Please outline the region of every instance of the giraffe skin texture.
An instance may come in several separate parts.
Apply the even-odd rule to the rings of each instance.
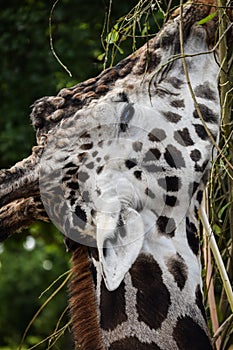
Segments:
[[[180,52],[179,32],[180,14],[171,19],[159,34],[146,45],[110,71],[108,85],[96,85],[104,76],[90,82],[85,91],[90,97],[88,104],[62,120],[48,132],[46,145],[40,164],[40,192],[43,203],[50,218],[71,242],[89,246],[96,294],[97,311],[104,349],[112,350],[146,349],[177,350],[205,350],[212,349],[207,327],[202,297],[201,269],[198,232],[198,211],[214,154],[213,147],[205,127],[199,117],[186,80],[181,58],[171,59]],[[196,24],[203,17],[191,3],[184,8],[184,45],[190,81],[206,126],[217,142],[220,118],[220,106],[218,90],[218,79],[219,67],[216,53],[210,51],[214,34],[210,35],[209,28]],[[49,128],[50,120],[33,118],[40,139],[44,128]],[[70,93],[65,89],[58,98],[63,98]],[[81,103],[81,93],[77,92],[76,103]],[[39,101],[35,107],[38,116]],[[124,65],[127,74],[121,72]]]

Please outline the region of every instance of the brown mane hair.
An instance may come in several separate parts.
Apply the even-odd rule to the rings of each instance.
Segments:
[[[96,298],[93,280],[90,269],[90,259],[88,255],[87,247],[78,245],[72,254],[72,278],[69,287],[70,296],[69,301],[72,324],[72,328],[75,344],[75,348],[85,350],[104,350],[97,312]]]

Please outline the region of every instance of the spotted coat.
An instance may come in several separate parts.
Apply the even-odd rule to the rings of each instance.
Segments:
[[[179,52],[179,15],[169,22],[159,34],[130,58],[134,63],[127,75],[117,79],[103,96],[94,97],[87,106],[61,122],[49,135],[41,163],[40,188],[44,205],[51,219],[70,240],[89,246],[93,264],[93,277],[96,290],[99,320],[105,348],[110,350],[149,349],[158,350],[211,349],[203,304],[198,232],[198,209],[202,199],[203,189],[207,182],[213,151],[213,146],[195,108],[184,73],[181,58],[170,63],[171,57]],[[186,58],[190,79],[204,120],[214,139],[217,140],[220,114],[220,107],[217,82],[219,69],[214,53],[198,55],[210,49],[206,27],[197,25],[196,20],[190,25],[185,27],[185,51],[191,56]],[[191,4],[185,8],[186,16],[194,11]]]

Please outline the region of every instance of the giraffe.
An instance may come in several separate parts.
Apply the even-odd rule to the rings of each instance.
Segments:
[[[213,152],[213,147],[209,135],[217,141],[220,116],[220,106],[218,92],[218,51],[210,51],[214,46],[217,17],[200,26],[198,21],[213,12],[215,1],[205,0],[201,3],[194,1],[183,8],[183,14],[176,11],[158,35],[137,51],[114,67],[105,71],[98,76],[70,89],[64,89],[55,97],[47,97],[37,101],[32,112],[32,122],[37,132],[38,147],[34,148],[32,157],[14,168],[12,172],[17,179],[17,186],[28,183],[32,196],[26,205],[9,186],[2,186],[1,198],[7,206],[9,198],[22,208],[21,212],[25,214],[25,207],[30,211],[35,206],[32,218],[24,218],[26,224],[35,217],[44,217],[36,183],[40,172],[40,196],[49,217],[65,235],[67,248],[72,251],[73,277],[70,286],[70,305],[76,349],[94,350],[128,350],[134,348],[140,350],[212,349],[207,327],[202,297],[201,265],[198,232],[198,211],[207,179]],[[182,17],[184,45],[189,76],[205,125],[201,121],[191,95],[180,53],[180,29]],[[0,175],[6,183],[11,171]],[[8,233],[6,228],[1,234],[5,240]],[[18,228],[19,224],[15,219],[14,227]]]
[[[185,53],[189,76],[205,125],[200,119],[188,86],[180,54],[180,41],[179,34],[181,14],[175,13],[159,34],[131,56],[109,71],[110,89],[102,96],[97,96],[96,81],[91,80],[84,91],[91,97],[88,106],[77,111],[73,116],[63,120],[47,139],[47,144],[41,161],[40,182],[41,196],[48,215],[66,236],[68,247],[73,251],[80,249],[80,244],[89,246],[92,276],[88,283],[94,287],[95,295],[90,296],[89,312],[94,315],[92,334],[90,342],[79,343],[77,348],[90,349],[128,350],[132,349],[177,350],[212,349],[207,327],[202,297],[201,269],[198,230],[198,209],[202,200],[203,190],[208,179],[213,146],[206,128],[210,131],[213,138],[217,141],[220,116],[220,105],[218,91],[218,79],[219,67],[215,52],[209,51],[213,48],[216,26],[216,18],[204,25],[198,25],[198,21],[213,11],[211,0],[202,5],[190,4],[184,7],[182,16]],[[103,72],[98,81],[100,89],[105,77]],[[77,301],[71,296],[72,303],[75,310]],[[81,93],[73,97],[80,101]],[[121,76],[117,75],[121,68]],[[64,96],[66,90],[59,95]]]

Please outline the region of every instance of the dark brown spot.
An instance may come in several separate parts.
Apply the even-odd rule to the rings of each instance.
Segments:
[[[111,158],[110,157],[109,155],[105,155],[104,158],[105,161],[107,161]]]
[[[173,336],[179,349],[180,350],[213,350],[210,340],[205,331],[196,323],[194,321],[191,317],[188,316],[184,316],[179,318],[173,332]]]
[[[130,272],[132,279],[132,283],[135,288],[137,288],[137,302],[136,306],[138,314],[138,320],[144,322],[152,329],[158,329],[166,318],[171,301],[170,300],[170,295],[166,287],[163,282],[162,277],[162,272],[158,264],[151,255],[141,254],[137,259],[130,270]]]
[[[103,147],[104,141],[102,140],[100,141],[99,141],[97,145],[101,148]]]
[[[66,175],[72,175],[76,174],[77,170],[78,172],[79,167],[78,166],[74,169],[69,169],[66,173]]]
[[[181,108],[185,107],[184,103],[184,99],[180,99],[182,100],[175,100],[171,101],[170,105],[173,107],[177,108]]]
[[[185,167],[185,163],[181,152],[175,147],[172,145],[168,145],[166,149],[166,152],[164,153],[164,157],[169,166],[174,168],[178,168]]]
[[[76,198],[72,197],[71,196],[70,201],[71,206],[73,206],[76,202]]]
[[[168,121],[174,123],[178,123],[182,118],[182,116],[176,113],[170,111],[168,112],[162,112],[162,113]]]
[[[210,87],[208,82],[204,82],[204,83],[196,87],[194,90],[196,97],[198,97],[209,100],[214,101],[216,100],[216,95],[215,91],[213,91]]]
[[[72,162],[70,162],[66,164],[63,168],[63,169],[68,168],[76,167],[75,168],[78,166]]]
[[[183,146],[190,146],[194,144],[193,140],[192,140],[188,129],[187,128],[183,128],[185,129],[179,130],[174,132],[174,138],[177,142]]]
[[[78,225],[81,229],[84,229],[85,226],[87,221],[87,217],[85,212],[78,204],[75,209],[75,214],[77,214],[73,216],[74,221],[74,225]]]
[[[125,161],[125,164],[128,169],[130,169],[136,166],[137,164],[137,163],[136,159],[129,159]]]
[[[93,158],[94,157],[99,153],[96,151],[94,151],[92,154]]]
[[[109,350],[152,350],[161,350],[161,348],[154,343],[153,342],[149,344],[144,342],[143,343],[139,341],[139,339],[135,337],[126,337],[126,338],[113,342],[108,349]]]
[[[127,316],[125,310],[125,285],[123,281],[116,290],[109,292],[106,287],[103,280],[101,281],[100,306],[101,311],[100,316],[100,324],[102,329],[107,330],[112,330],[119,324],[127,320]]]
[[[189,245],[195,255],[198,255],[199,251],[199,238],[197,234],[197,229],[194,223],[190,222],[189,218],[187,216],[186,221],[186,234],[188,242]]]
[[[148,135],[149,140],[153,142],[158,142],[162,141],[166,138],[166,134],[164,130],[158,128],[154,128]]]
[[[124,102],[129,103],[129,99],[125,91],[122,91],[124,92],[120,92],[118,95],[118,99],[117,102]]]
[[[88,153],[86,152],[82,152],[78,154],[78,158],[80,162],[81,160],[83,164],[87,159]]]
[[[120,118],[120,127],[121,131],[125,132],[127,130],[129,122],[130,122],[133,117],[135,110],[132,103],[129,103],[123,110],[121,115]]]
[[[168,270],[173,276],[175,281],[180,289],[182,290],[184,288],[186,280],[187,280],[188,273],[188,269],[183,258],[178,253],[174,256],[169,258],[167,262]]]
[[[158,179],[158,182],[159,186],[160,186],[167,191],[175,192],[179,190],[181,186],[181,181],[178,177],[174,176],[167,176],[164,178]]]
[[[88,173],[81,171],[78,173],[78,180],[82,182],[85,182],[89,177]]]
[[[134,151],[139,152],[142,150],[143,143],[139,141],[134,141],[136,142],[133,142],[132,146],[134,150]]]
[[[86,164],[86,167],[89,169],[93,169],[94,167],[94,162],[89,162],[91,163]]]
[[[206,123],[207,122],[212,123],[216,123],[218,120],[218,115],[215,113],[210,108],[203,104],[199,104],[199,108],[202,116]],[[196,110],[193,113],[193,117],[195,118],[199,118],[199,116]]]
[[[206,140],[208,139],[208,135],[203,125],[199,124],[193,124],[195,128],[195,130],[197,134],[202,140]]]
[[[99,174],[101,173],[104,167],[105,166],[98,166],[96,170],[96,173]]]
[[[86,203],[90,202],[90,195],[88,191],[83,191],[82,196],[83,201]]]
[[[161,166],[157,166],[154,164],[145,165],[144,163],[143,167],[149,172],[162,172],[163,170]]]
[[[89,143],[87,143],[80,146],[80,149],[84,150],[88,150],[92,148],[93,146],[93,142]]]
[[[176,204],[177,206],[179,202],[177,198],[178,197],[167,195],[165,197],[165,204],[169,206],[174,207]]]
[[[169,237],[174,237],[176,228],[176,226],[175,222],[173,218],[169,218],[166,216],[160,216],[157,220],[157,222],[156,223],[160,233],[163,234],[167,235]]]
[[[161,153],[158,149],[154,148],[152,148],[148,150],[145,155],[143,159],[143,162],[154,161],[159,159],[161,155]]]
[[[79,188],[79,184],[76,182],[68,182],[67,184],[68,188],[75,190],[78,190]]]
[[[145,189],[145,194],[151,198],[152,199],[156,198],[155,197],[155,194],[148,188]]]
[[[70,192],[70,196],[75,197],[76,193],[76,191],[72,190]]]
[[[62,182],[66,182],[71,180],[72,177],[70,176],[65,176],[63,177],[62,178]]]
[[[140,171],[134,171],[134,176],[139,180],[141,180],[141,176],[142,172]]]
[[[195,162],[198,162],[201,158],[201,152],[197,149],[195,149],[191,151],[190,155],[191,159]]]
[[[129,84],[125,87],[129,90],[133,90],[134,88],[134,84]]]
[[[83,132],[80,136],[80,138],[90,138],[91,136],[88,131]]]

